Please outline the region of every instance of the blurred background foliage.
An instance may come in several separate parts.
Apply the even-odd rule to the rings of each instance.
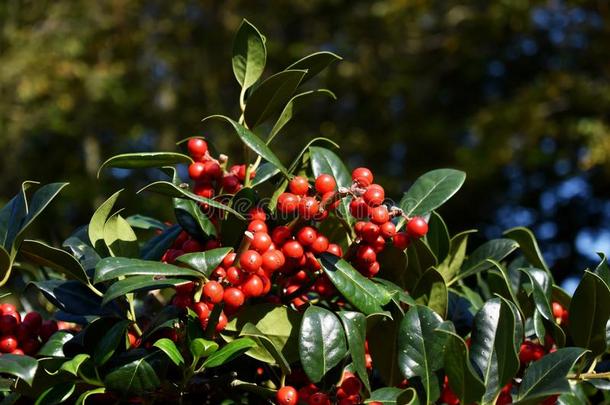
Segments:
[[[498,237],[505,228],[519,225],[530,226],[541,240],[541,247],[559,279],[579,272],[596,259],[595,251],[610,253],[610,10],[608,1],[430,0],[167,1],[163,0],[13,0],[0,2],[0,198],[3,202],[17,192],[21,180],[68,181],[72,184],[41,222],[36,234],[60,242],[74,227],[87,222],[96,205],[117,188],[127,188],[120,202],[130,215],[138,211],[167,220],[173,219],[165,198],[149,194],[136,195],[134,190],[158,176],[157,172],[107,171],[98,181],[95,174],[102,160],[114,154],[131,151],[176,150],[176,140],[202,133],[236,162],[243,158],[237,139],[228,129],[201,127],[200,118],[217,112],[237,116],[239,89],[230,69],[231,39],[243,16],[255,24],[268,37],[268,74],[319,48],[336,52],[345,58],[313,84],[332,89],[339,100],[315,99],[273,144],[281,159],[289,163],[310,137],[325,136],[338,142],[349,166],[369,165],[395,200],[422,172],[439,167],[455,167],[469,172],[465,187],[442,211],[453,233],[472,227],[481,228],[480,239]]]

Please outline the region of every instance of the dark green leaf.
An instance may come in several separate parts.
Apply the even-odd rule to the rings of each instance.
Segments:
[[[125,341],[125,334],[130,322],[125,320],[122,320],[113,325],[104,335],[95,348],[93,358],[97,366],[98,365],[103,365],[112,357],[121,343]]]
[[[426,173],[418,178],[410,188],[404,195],[400,202],[400,206],[407,216],[421,216],[429,213],[443,204],[457,192],[461,187],[466,177],[466,173],[452,169],[438,169]]]
[[[476,274],[493,267],[494,265],[488,259],[499,262],[515,250],[519,246],[516,242],[510,239],[493,239],[478,247],[468,258],[463,264],[461,272],[457,276],[458,279],[462,279]]]
[[[573,295],[569,310],[569,317],[568,328],[573,341],[575,345],[589,349],[596,356],[602,353],[606,350],[606,325],[610,316],[610,290],[604,281],[598,275],[585,270],[585,274]]]
[[[274,358],[274,363],[279,366],[284,374],[287,375],[291,374],[291,369],[289,363],[282,354],[279,348],[275,346],[271,339],[264,334],[252,323],[248,323],[244,325],[239,336],[245,336],[254,340],[257,344],[259,349],[266,351],[270,357]]]
[[[89,281],[87,275],[78,260],[66,251],[52,247],[40,241],[30,240],[25,239],[21,245],[19,254],[25,259],[42,266],[46,266],[66,275],[69,278],[81,281],[83,283],[88,284]]]
[[[100,259],[101,259],[99,254],[95,250],[89,243],[87,232],[87,226],[84,226],[63,242],[62,246],[68,249],[86,271],[92,270]]]
[[[255,177],[252,181],[251,186],[255,187],[263,183],[272,178],[276,175],[280,173],[280,170],[278,169],[272,164],[268,162],[264,162],[266,163],[261,164],[256,171]]]
[[[514,240],[518,243],[524,255],[531,265],[542,269],[549,273],[549,268],[545,262],[535,237],[531,230],[525,227],[515,227],[504,232],[504,236]]]
[[[437,258],[438,262],[442,262],[448,255],[451,242],[447,227],[441,216],[433,210],[428,221],[429,229],[426,235],[426,241],[428,245]]]
[[[382,318],[368,326],[367,337],[370,353],[376,370],[378,370],[382,380],[388,386],[394,386],[399,384],[403,379],[398,362],[398,355],[399,351],[398,346],[398,335],[399,325],[402,318],[399,314],[393,314],[394,319]]]
[[[437,259],[426,243],[420,239],[414,239],[409,245],[406,251],[407,253],[407,274],[405,280],[407,289],[412,290],[415,286],[417,282],[429,268],[435,267],[438,263]]]
[[[391,296],[387,291],[363,276],[346,261],[331,254],[325,254],[320,257],[320,262],[326,274],[337,289],[351,304],[366,314],[382,312],[381,306],[385,305],[391,300]]]
[[[147,230],[159,230],[163,231],[169,228],[169,226],[158,220],[154,218],[138,214],[127,217],[126,219],[130,226],[134,228],[142,229]]]
[[[159,279],[155,276],[146,275],[142,276],[134,276],[114,282],[106,291],[101,304],[104,305],[116,298],[124,296],[129,293],[141,291],[148,291],[161,289],[175,286],[190,281],[187,279],[169,278],[163,279]]]
[[[8,274],[9,271],[12,265],[10,256],[8,252],[1,246],[0,247],[0,274],[4,274],[4,275]]]
[[[20,192],[16,195],[5,205],[0,210],[0,245],[8,252],[12,251],[13,242],[21,227],[22,220],[24,219],[27,214],[28,209],[27,204],[26,191],[30,186],[39,184],[36,182],[27,181],[23,183]]]
[[[126,220],[121,216],[117,214],[109,218],[104,225],[104,241],[111,255],[117,257],[131,257],[135,258],[139,257],[139,247],[136,234]]]
[[[266,79],[252,91],[248,98],[244,113],[245,122],[250,129],[253,129],[265,121],[277,110],[283,107],[290,100],[296,89],[307,72],[304,70],[286,70],[270,76]]]
[[[305,82],[316,76],[320,72],[333,63],[342,60],[341,57],[331,52],[325,51],[320,51],[306,56],[287,67],[286,70],[293,69],[302,69],[308,71],[301,83]]]
[[[469,235],[477,230],[469,230],[457,234],[451,238],[449,251],[446,258],[438,265],[438,271],[443,275],[444,279],[448,282],[454,279],[454,277],[458,274],[466,256],[466,249]]]
[[[211,119],[219,119],[228,122],[234,129],[236,133],[243,143],[254,152],[275,166],[287,177],[289,177],[289,173],[278,158],[258,136],[237,122],[225,116],[219,115],[213,115],[203,119],[204,122]]]
[[[65,357],[63,350],[63,347],[65,343],[73,338],[73,334],[64,330],[59,330],[53,334],[45,344],[41,348],[38,353],[39,356],[52,357]]]
[[[385,388],[380,388],[372,392],[370,397],[364,401],[365,404],[374,402],[386,405],[418,405],[419,403],[416,392],[413,388],[404,389],[393,387],[383,387]]]
[[[144,260],[118,257],[114,258],[110,257],[101,260],[95,268],[94,283],[98,283],[121,277],[130,276],[142,276],[147,275],[152,276],[177,277],[184,277],[201,278],[200,272],[186,268],[164,263]]]
[[[163,255],[173,244],[175,240],[183,229],[178,225],[174,225],[148,241],[144,245],[141,250],[141,259],[148,260],[159,261]]]
[[[122,190],[119,190],[98,207],[91,219],[88,228],[88,234],[91,244],[97,252],[105,252],[106,248],[104,244],[104,226]]]
[[[304,314],[301,325],[299,340],[299,350],[301,363],[305,372],[311,381],[315,383],[319,382],[329,370],[341,362],[347,353],[346,338],[343,328],[340,321],[335,314],[323,308],[315,306],[309,306]]]
[[[76,387],[74,383],[70,382],[64,382],[56,385],[44,391],[42,395],[38,397],[37,402],[36,400],[35,405],[53,405],[66,403],[67,400],[71,397],[74,392]]]
[[[109,390],[115,391],[121,393],[128,393],[137,394],[151,392],[157,388],[161,383],[152,366],[148,360],[149,356],[146,356],[119,367],[110,372],[104,379],[104,383]]]
[[[217,351],[219,347],[218,343],[208,340],[201,338],[194,338],[190,343],[189,348],[193,356],[198,359],[202,357],[206,357]]]
[[[97,177],[99,178],[102,169],[110,167],[128,169],[151,168],[156,168],[166,166],[171,166],[179,164],[189,164],[194,161],[188,156],[180,153],[172,152],[139,152],[137,153],[129,153],[117,155],[110,158],[103,163],[98,170]]]
[[[249,338],[246,337],[240,338],[230,342],[219,350],[210,355],[203,364],[203,367],[209,368],[221,366],[221,365],[225,364],[244,353],[251,348],[256,346],[256,342]]]
[[[101,387],[83,392],[78,398],[75,404],[76,405],[85,405],[85,404],[89,396],[103,394],[107,391],[104,387]]]
[[[90,354],[82,353],[77,355],[73,358],[69,360],[62,364],[61,369],[73,375],[74,376],[78,376],[78,372],[80,368],[86,361],[90,359]]]
[[[443,323],[440,316],[425,306],[417,305],[410,308],[401,321],[398,333],[398,362],[403,376],[408,379],[419,376],[425,392],[426,403],[431,403],[437,400],[440,395],[440,389],[435,372],[443,367],[444,346],[446,337],[434,331]]]
[[[552,353],[547,354],[541,359],[532,363],[525,371],[517,396],[518,403],[522,404],[529,403],[533,404],[538,403],[544,398],[551,395],[570,392],[570,385],[566,378],[567,375],[578,360],[586,352],[583,348],[570,347],[568,348],[562,348]]]
[[[408,260],[406,251],[401,250],[393,246],[387,246],[384,250],[377,255],[377,260],[380,264],[381,273],[379,274],[383,279],[388,280],[400,287],[400,289],[404,291],[407,285],[407,280],[411,275],[407,273]],[[415,283],[414,279],[409,281]]]
[[[167,338],[161,338],[155,342],[153,346],[158,348],[166,354],[175,365],[179,366],[184,364],[184,359],[182,355],[173,341]]]
[[[436,269],[430,267],[423,275],[418,282],[412,293],[413,298],[415,298],[417,303],[426,305],[442,317],[445,318],[447,314],[448,302],[448,289],[442,276]]]
[[[21,379],[31,386],[39,363],[33,358],[28,356],[8,354],[3,354],[0,358],[0,373],[10,375]]]
[[[254,25],[244,19],[241,24],[237,32],[233,45],[232,65],[234,74],[244,91],[255,83],[263,73],[266,61],[266,50],[264,38]]]
[[[147,340],[152,334],[160,329],[165,328],[175,328],[180,319],[184,316],[186,310],[173,306],[165,306],[150,322],[144,331],[143,330],[142,340]]]
[[[600,256],[600,262],[596,267],[594,271],[601,279],[605,281],[608,286],[610,287],[610,267],[608,264],[607,258],[605,254],[601,252],[596,253]]]
[[[29,283],[34,286],[54,305],[59,309],[68,313],[76,315],[102,315],[111,313],[110,308],[102,308],[102,299],[93,293],[89,288],[78,281],[72,280],[65,281],[59,280],[46,280],[42,281]]]
[[[366,365],[365,352],[366,330],[366,318],[362,313],[350,311],[340,311],[338,315],[343,325],[347,339],[349,352],[357,375],[358,375],[368,391],[370,392],[370,385]]]
[[[207,215],[203,213],[199,205],[195,201],[179,198],[174,198],[173,201],[176,220],[186,232],[197,237],[215,237],[217,234],[215,226]]]
[[[203,252],[189,253],[178,257],[177,261],[186,264],[199,272],[207,278],[221,263],[225,257],[232,251],[232,248],[228,247],[219,248],[213,249]]]

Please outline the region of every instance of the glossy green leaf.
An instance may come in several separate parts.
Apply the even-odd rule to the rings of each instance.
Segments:
[[[161,329],[166,328],[174,328],[178,327],[178,323],[180,319],[184,317],[186,311],[184,309],[173,306],[164,306],[148,324],[146,328],[143,331],[142,340],[144,341],[148,339],[152,334]]]
[[[280,173],[280,170],[278,169],[272,164],[267,161],[259,166],[256,172],[255,178],[252,180],[251,187],[255,187],[259,185],[264,183],[275,176]]]
[[[302,84],[314,77],[327,67],[336,62],[342,60],[341,57],[331,52],[325,51],[319,51],[304,57],[287,67],[286,70],[293,69],[302,69],[308,72],[302,80]]]
[[[231,125],[240,139],[247,147],[267,161],[275,166],[287,177],[289,177],[289,173],[281,162],[266,144],[255,134],[237,122],[225,116],[219,115],[215,115],[204,118],[202,121],[204,122],[211,119],[217,119],[226,121]]]
[[[69,360],[62,364],[61,369],[62,370],[73,375],[73,376],[77,376],[80,368],[86,361],[90,359],[90,354],[82,353],[77,355],[73,358]]]
[[[317,306],[310,306],[304,313],[300,329],[299,344],[299,351],[301,363],[305,372],[311,381],[315,383],[319,382],[327,372],[342,361],[348,352],[346,342],[346,338],[343,327],[340,320],[335,314],[328,310]]]
[[[183,255],[177,258],[178,261],[187,265],[204,275],[206,278],[221,264],[223,260],[233,249],[229,247],[221,247],[202,252],[190,253]]]
[[[191,353],[194,357],[198,359],[202,357],[206,357],[217,351],[219,347],[218,343],[208,340],[201,338],[196,338],[191,341],[189,347]]]
[[[487,283],[491,294],[497,294],[508,301],[513,302],[519,309],[520,314],[521,310],[519,307],[519,302],[512,288],[505,268],[499,263],[492,260],[491,263],[493,264],[494,268],[487,272]]]
[[[422,276],[413,290],[412,295],[415,299],[417,303],[426,305],[438,314],[440,314],[442,318],[446,317],[448,306],[448,289],[442,276],[436,269],[430,267]]]
[[[71,397],[74,392],[76,387],[73,382],[64,382],[53,386],[43,392],[41,396],[39,396],[34,405],[53,405],[66,403],[67,400]]]
[[[95,395],[104,394],[106,391],[105,387],[101,387],[95,389],[89,390],[84,392],[78,397],[76,402],[75,405],[85,405],[87,400],[90,396]]]
[[[29,283],[34,286],[54,305],[61,310],[71,314],[87,316],[90,315],[102,315],[111,313],[110,308],[102,308],[102,299],[79,281],[71,280],[66,281],[60,280],[46,280],[42,281]]]
[[[536,404],[546,397],[552,395],[570,392],[570,385],[566,377],[575,364],[583,355],[586,351],[584,349],[575,347],[562,348],[552,353],[547,354],[541,359],[530,364],[524,374],[517,396],[517,403],[522,404]]]
[[[537,240],[531,230],[525,227],[515,227],[504,232],[504,236],[514,240],[518,243],[520,248],[524,255],[531,265],[542,269],[549,273],[549,269],[538,246]]]
[[[444,260],[440,263],[437,268],[447,282],[451,282],[459,272],[466,256],[466,251],[469,234],[476,232],[476,230],[467,230],[453,236],[450,241],[450,245],[448,253]]]
[[[366,330],[366,317],[362,313],[351,311],[339,311],[338,315],[343,325],[347,339],[349,352],[357,375],[358,375],[368,391],[370,392],[370,385],[366,365],[365,352]]]
[[[384,387],[373,391],[368,399],[364,401],[365,404],[372,403],[380,403],[384,405],[414,405],[419,404],[416,391],[412,388],[405,389],[393,387]]]
[[[183,357],[176,345],[173,341],[167,338],[161,338],[155,342],[153,346],[158,348],[165,353],[168,357],[175,365],[180,366],[185,362]]]
[[[437,330],[437,333],[445,334],[447,339],[444,355],[444,370],[449,379],[449,383],[452,390],[462,402],[466,404],[475,403],[481,400],[485,391],[485,386],[473,368],[469,358],[468,349],[465,341],[458,335],[452,332],[444,330]]]
[[[608,286],[610,287],[610,266],[608,265],[608,261],[606,255],[601,252],[596,253],[599,255],[601,260],[594,270],[594,273],[598,275],[601,279],[605,281]]]
[[[443,368],[443,356],[446,337],[434,331],[443,323],[441,317],[426,306],[417,305],[410,308],[401,321],[398,332],[398,363],[403,376],[407,378],[419,377],[425,392],[426,404],[436,401],[440,395],[440,389],[435,372]]]
[[[254,129],[271,117],[272,114],[284,106],[289,102],[296,89],[307,72],[304,70],[285,70],[271,76],[266,79],[252,91],[248,98],[244,113],[245,122],[250,129]]]
[[[131,169],[148,168],[156,168],[166,166],[171,166],[179,164],[189,164],[193,162],[192,158],[184,154],[173,152],[139,152],[135,153],[127,153],[114,156],[108,159],[102,164],[98,170],[97,177],[99,177],[103,169],[112,167],[115,168]]]
[[[0,373],[10,375],[21,379],[31,386],[38,367],[38,362],[33,358],[28,356],[8,354],[3,354],[0,358]]]
[[[101,260],[96,267],[94,277],[94,283],[98,283],[126,276],[143,276],[147,275],[151,276],[162,275],[165,277],[182,277],[201,278],[202,274],[198,271],[165,263],[136,259],[117,257],[110,257]]]
[[[415,305],[416,303],[415,299],[410,295],[402,288],[391,281],[379,278],[372,279],[379,284],[380,284],[390,293],[392,301],[393,301],[397,309],[404,313],[402,309],[402,303],[406,304],[410,306]]]
[[[126,220],[132,228],[147,230],[159,230],[163,231],[169,228],[169,226],[162,222],[154,218],[139,214],[135,214],[137,215],[132,215],[126,218]]]
[[[227,363],[239,356],[243,354],[251,348],[256,346],[256,342],[249,338],[245,337],[234,340],[230,342],[219,350],[213,353],[207,358],[203,364],[203,367],[210,368],[217,367]]]
[[[407,286],[407,279],[411,279],[412,275],[408,273],[407,269],[408,265],[408,260],[406,251],[401,250],[391,245],[390,245],[377,255],[377,260],[380,264],[380,275],[381,279],[388,280],[398,286],[404,291]],[[415,280],[409,280],[414,284]]]
[[[421,175],[403,196],[399,205],[408,217],[424,215],[439,207],[455,194],[461,187],[466,177],[466,173],[453,169],[437,169]]]
[[[66,251],[52,247],[40,241],[30,240],[25,239],[20,247],[19,253],[22,258],[36,264],[54,269],[72,279],[78,280],[86,284],[89,282],[87,275],[78,260]]]
[[[241,24],[234,39],[232,57],[232,66],[235,77],[244,90],[253,85],[263,73],[266,61],[266,52],[265,41],[263,36],[254,25],[244,19]]]
[[[505,384],[512,379],[519,369],[518,346],[521,342],[515,342],[515,333],[517,320],[509,305],[500,298],[493,298],[485,303],[475,316],[471,339],[470,359],[485,385],[484,403],[491,401]]]
[[[112,357],[122,342],[124,342],[126,332],[130,322],[125,319],[114,324],[104,335],[94,349],[93,358],[96,365],[103,365]]]
[[[16,195],[6,204],[0,209],[0,244],[7,252],[11,252],[14,240],[21,227],[22,220],[24,219],[28,211],[28,205],[26,195],[26,191],[30,186],[39,184],[36,182],[32,182],[28,181],[23,183],[20,192]]]
[[[104,236],[104,241],[111,255],[115,257],[131,257],[135,258],[139,257],[139,247],[137,237],[135,233],[127,221],[122,216],[118,215],[111,216],[105,223],[103,232]]]
[[[173,244],[175,240],[183,229],[178,225],[175,225],[165,230],[160,234],[147,241],[141,248],[141,258],[145,260],[159,261],[163,255]]]
[[[1,246],[0,247],[0,274],[8,274],[9,271],[12,265],[10,256],[8,252]]]
[[[369,350],[376,370],[378,370],[382,381],[388,386],[394,386],[399,384],[404,378],[401,373],[398,361],[398,355],[399,351],[398,344],[398,333],[399,327],[402,317],[399,313],[393,313],[393,319],[385,318],[378,319],[375,321],[369,320],[371,324],[368,325],[367,338],[369,346]]]
[[[184,230],[191,235],[207,237],[216,237],[217,233],[216,228],[208,216],[202,212],[201,208],[195,201],[179,198],[174,198],[173,200],[175,216],[177,221]]]
[[[252,323],[246,323],[243,327],[239,336],[245,336],[254,340],[257,344],[259,349],[266,351],[270,357],[274,358],[274,364],[278,365],[284,374],[287,375],[291,374],[291,370],[289,362],[285,358],[278,347],[276,347],[269,337],[264,334]]]
[[[427,244],[422,239],[416,239],[411,241],[406,251],[407,255],[407,273],[405,279],[407,289],[412,290],[418,281],[429,268],[435,267],[438,263],[437,259]]]
[[[121,393],[126,393],[139,394],[153,391],[162,384],[149,361],[150,356],[146,356],[133,361],[117,368],[106,375],[104,382],[106,386],[109,390]]]
[[[336,96],[330,91],[326,89],[318,89],[316,90],[312,90],[300,93],[292,97],[283,109],[278,119],[274,125],[266,141],[268,145],[282,129],[293,119],[295,114],[301,109],[311,96],[320,95],[326,95],[336,100]],[[307,78],[308,72],[301,81],[302,84]]]
[[[493,267],[493,264],[488,259],[499,262],[515,250],[519,246],[516,242],[510,239],[493,239],[478,247],[468,258],[463,264],[460,272],[457,277],[459,280],[476,274]]]
[[[340,293],[353,305],[361,311],[368,315],[374,313],[382,312],[382,306],[386,304],[391,300],[391,296],[387,291],[363,276],[346,261],[331,254],[324,253],[319,259],[325,273]]]
[[[99,260],[101,260],[100,256],[90,244],[89,244],[87,232],[87,226],[83,226],[79,230],[69,237],[63,242],[62,247],[68,249],[86,271],[93,269]]]
[[[217,201],[199,196],[185,188],[166,181],[156,181],[144,187],[137,192],[138,193],[145,191],[150,191],[176,198],[186,198],[205,204],[223,211],[226,211],[234,214],[243,219],[241,215],[228,206]]]
[[[59,330],[52,335],[46,343],[42,346],[38,352],[38,356],[53,357],[65,357],[63,349],[64,344],[73,338],[73,334],[64,330]]]
[[[122,190],[119,190],[105,201],[104,203],[97,208],[89,223],[88,230],[88,234],[91,244],[97,252],[105,252],[106,248],[104,242],[104,226]]]
[[[451,242],[447,227],[441,216],[436,211],[432,211],[428,222],[429,228],[428,232],[426,235],[426,242],[437,258],[440,263],[446,258],[449,252]]]
[[[182,284],[190,280],[173,278],[159,279],[154,276],[145,276],[134,276],[114,282],[106,291],[102,301],[102,306],[117,298],[133,292],[157,290]]]
[[[574,293],[569,309],[569,316],[568,329],[575,345],[591,350],[592,354],[596,356],[602,353],[606,350],[606,325],[610,316],[610,290],[604,281],[597,275],[586,270],[584,276]]]

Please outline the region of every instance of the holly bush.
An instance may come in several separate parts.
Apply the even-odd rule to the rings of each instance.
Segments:
[[[522,227],[506,230],[503,238],[490,240],[472,249],[467,243],[474,230],[450,233],[438,209],[460,189],[467,175],[455,169],[436,169],[420,176],[396,203],[389,199],[368,168],[359,167],[350,172],[336,153],[337,145],[327,138],[311,139],[288,167],[279,160],[271,148],[272,140],[288,132],[290,122],[312,97],[335,96],[328,90],[305,87],[308,81],[340,58],[331,52],[320,52],[304,57],[282,71],[263,78],[266,56],[266,38],[245,19],[234,38],[232,70],[241,88],[238,120],[215,114],[202,121],[219,121],[244,144],[244,157],[241,164],[220,153],[203,137],[190,137],[177,144],[187,152],[130,153],[112,157],[102,164],[100,175],[108,168],[158,168],[165,177],[138,191],[159,194],[174,206],[175,224],[137,214],[126,216],[117,206],[121,190],[100,205],[89,222],[64,241],[61,249],[24,236],[29,226],[68,184],[24,182],[22,189],[0,212],[0,267],[3,285],[14,275],[28,283],[19,301],[30,311],[23,315],[6,296],[0,308],[0,370],[4,403],[139,403],[418,404],[599,403],[608,400],[608,321],[610,314],[610,271],[605,256],[593,271],[587,270],[572,297],[556,285],[532,232]],[[191,182],[184,182],[179,174],[188,172]]]

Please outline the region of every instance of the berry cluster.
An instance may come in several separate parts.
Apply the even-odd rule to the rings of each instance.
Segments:
[[[13,304],[5,303],[0,306],[0,332],[2,336],[0,338],[0,352],[18,355],[35,355],[38,351],[42,344],[46,342],[58,329],[58,323],[53,320],[43,320],[41,316],[38,312],[30,312],[26,314],[22,320],[20,314]]]
[[[299,403],[305,403],[309,405],[329,405],[333,404],[344,405],[351,405],[360,404],[362,399],[360,395],[363,386],[359,378],[354,374],[350,372],[345,372],[340,382],[329,392],[323,392],[314,384],[307,381],[301,383],[303,386],[297,390],[293,385],[287,385],[279,389],[276,394],[276,401],[278,405],[293,405]],[[307,379],[301,374],[297,374],[302,381]]]

